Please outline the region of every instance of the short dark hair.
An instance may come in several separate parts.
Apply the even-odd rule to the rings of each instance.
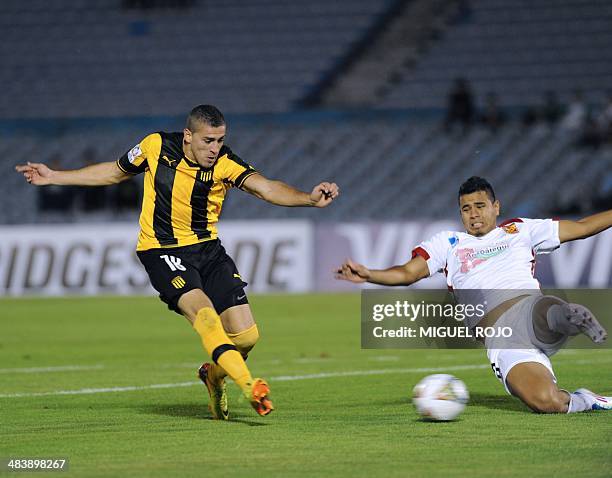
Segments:
[[[201,123],[216,127],[225,125],[225,120],[223,115],[218,108],[212,105],[198,105],[192,109],[187,119],[186,126],[190,131],[194,131],[197,127],[196,123]]]
[[[460,200],[460,197],[464,195],[469,194],[480,191],[485,191],[492,202],[495,202],[496,198],[495,193],[490,183],[486,179],[477,176],[473,176],[468,179],[460,186],[458,196],[458,200]]]

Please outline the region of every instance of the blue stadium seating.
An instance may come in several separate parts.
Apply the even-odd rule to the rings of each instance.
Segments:
[[[197,2],[192,8],[151,10],[122,9],[120,0],[73,0],[39,1],[4,0],[0,20],[0,55],[4,61],[0,73],[0,85],[5,100],[0,105],[0,118],[81,117],[159,115],[182,114],[195,104],[214,103],[226,111],[287,111],[341,58],[393,0],[359,0],[291,2],[272,0]]]
[[[612,76],[612,3],[606,0],[473,0],[467,3],[469,9],[458,22],[449,27],[442,38],[420,59],[415,68],[406,67],[398,84],[392,87],[379,106],[385,108],[444,107],[449,90],[455,77],[466,77],[482,98],[489,91],[497,92],[501,106],[519,106],[534,105],[540,102],[544,93],[549,90],[557,91],[563,100],[569,100],[574,89],[584,90],[587,101],[599,101],[601,95],[609,90]]]
[[[224,218],[309,218],[317,220],[370,220],[456,217],[456,193],[459,183],[473,174],[488,177],[494,185],[502,202],[504,216],[557,214],[573,203],[580,203],[588,209],[590,199],[609,193],[612,167],[612,148],[608,145],[595,150],[577,148],[576,143],[579,133],[540,125],[528,128],[511,122],[495,133],[476,125],[465,134],[445,133],[439,120],[418,120],[413,118],[371,114],[367,119],[358,115],[345,117],[296,115],[262,118],[237,117],[229,126],[228,143],[234,151],[269,177],[283,180],[306,190],[322,180],[335,180],[342,187],[342,196],[332,207],[323,211],[274,207],[238,191],[232,192],[224,208]],[[0,153],[12,159],[0,165],[0,181],[7,206],[0,211],[0,223],[91,220],[97,217],[86,216],[76,207],[64,215],[42,214],[36,207],[36,188],[29,187],[11,170],[15,163],[29,160],[46,161],[57,153],[63,155],[62,168],[82,167],[81,155],[89,146],[98,145],[97,160],[113,160],[133,146],[148,130],[137,127],[69,132],[53,139],[24,135],[2,142]],[[100,220],[116,218],[113,212],[108,211]],[[119,217],[136,220],[137,212]]]

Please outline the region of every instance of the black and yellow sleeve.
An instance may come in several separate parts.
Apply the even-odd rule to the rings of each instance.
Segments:
[[[146,136],[142,141],[127,152],[117,161],[117,165],[123,172],[135,175],[144,172],[148,167],[147,159],[157,159],[161,146],[161,136],[157,133]]]
[[[215,168],[215,173],[219,175],[218,178],[223,181],[241,189],[245,180],[250,176],[258,173],[255,169],[231,151],[228,147],[224,146],[221,152],[218,167]]]

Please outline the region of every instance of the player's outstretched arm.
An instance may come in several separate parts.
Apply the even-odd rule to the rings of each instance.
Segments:
[[[244,190],[257,197],[273,204],[283,206],[302,206],[325,207],[329,205],[339,194],[339,188],[335,183],[323,182],[315,186],[310,193],[300,191],[281,181],[267,179],[262,174],[253,174],[245,180],[242,187]]]
[[[356,283],[370,282],[375,284],[392,286],[409,285],[429,276],[429,271],[426,260],[419,255],[405,264],[395,266],[382,270],[372,270],[362,265],[347,259],[335,272],[336,279],[345,280]]]
[[[608,210],[608,211],[600,213],[575,221],[563,220],[559,221],[559,237],[561,243],[579,239],[583,239],[589,237],[612,227],[612,210]]]
[[[60,171],[54,170],[42,163],[33,163],[29,162],[24,165],[18,165],[15,167],[16,171],[23,174],[27,182],[37,186],[52,185],[98,186],[115,184],[132,177],[120,169],[115,162],[105,162],[92,165],[80,169],[74,170]]]

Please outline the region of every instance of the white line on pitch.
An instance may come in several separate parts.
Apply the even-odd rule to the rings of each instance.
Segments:
[[[410,373],[440,372],[449,371],[480,369],[488,369],[491,365],[479,364],[477,365],[465,365],[442,367],[391,369],[366,370],[358,371],[334,372],[310,374],[306,375],[283,376],[271,377],[269,381],[293,381],[324,378],[334,378],[351,376],[380,375]]]
[[[371,357],[368,359],[372,361],[385,362],[398,361],[402,358],[398,356],[373,356],[375,357]]]
[[[336,378],[352,376],[363,376],[397,374],[416,373],[447,372],[465,370],[487,369],[491,366],[487,364],[468,364],[455,366],[441,367],[404,368],[369,370],[337,372],[333,372],[302,375],[289,375],[270,377],[269,381],[293,381],[328,378]],[[10,398],[67,395],[79,395],[105,393],[113,393],[157,389],[163,389],[185,387],[200,385],[201,381],[149,385],[143,386],[113,387],[107,388],[89,388],[85,389],[43,392],[0,394],[0,398]],[[584,360],[579,362],[582,364],[597,363],[609,363],[609,360],[595,361]],[[578,363],[575,361],[568,361],[565,363]]]
[[[28,373],[53,372],[78,371],[97,370],[105,368],[103,365],[79,366],[81,365],[68,365],[66,366],[42,367],[18,368],[4,368],[0,369],[0,374]]]
[[[377,375],[392,374],[436,372],[478,369],[489,368],[489,365],[479,364],[477,365],[463,365],[446,367],[390,369],[368,370],[355,371],[322,373],[303,375],[289,375],[270,377],[269,381],[293,381],[326,378],[336,378],[350,376]],[[188,382],[161,384],[156,384],[144,386],[113,387],[107,388],[90,388],[75,390],[69,390],[45,392],[18,393],[6,394],[0,394],[0,398],[34,397],[39,396],[68,395],[78,395],[104,393],[111,393],[135,391],[154,389],[175,388],[193,386],[201,384],[201,382],[192,381]]]
[[[312,358],[302,357],[304,358],[300,358],[294,359],[292,361],[293,363],[304,364],[317,363],[330,362],[334,361],[334,359],[322,357],[310,357]]]
[[[201,382],[181,382],[183,383],[160,384],[156,384],[145,386],[112,387],[110,388],[90,388],[75,390],[68,390],[48,392],[23,393],[5,394],[0,394],[0,398],[8,398],[31,397],[43,396],[62,395],[79,395],[105,393],[126,392],[153,389],[178,388],[181,387],[193,386],[197,384],[201,384]]]

